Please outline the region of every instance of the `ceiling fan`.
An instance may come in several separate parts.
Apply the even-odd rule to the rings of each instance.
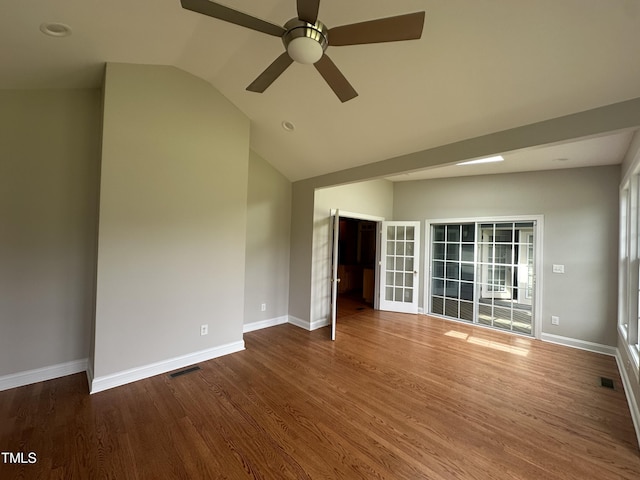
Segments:
[[[420,39],[422,33],[425,15],[424,11],[341,26],[329,29],[317,19],[320,0],[297,0],[298,17],[287,21],[283,27],[260,19],[208,0],[180,0],[183,8],[264,33],[281,38],[286,49],[276,60],[247,87],[248,91],[263,93],[294,61],[305,64],[313,64],[327,83],[343,103],[359,95],[325,52],[328,46],[341,46]]]

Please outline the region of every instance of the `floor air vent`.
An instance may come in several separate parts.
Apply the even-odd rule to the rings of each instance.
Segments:
[[[196,366],[172,373],[169,375],[171,378],[175,378],[196,371],[200,370],[200,366]]]
[[[614,383],[612,379],[601,377],[601,386],[607,388],[614,389]]]

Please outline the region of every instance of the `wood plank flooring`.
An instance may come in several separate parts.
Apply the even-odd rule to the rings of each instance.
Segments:
[[[37,453],[36,464],[12,465],[0,463],[0,478],[111,479],[444,479],[640,479],[640,452],[614,358],[437,319],[351,308],[340,315],[337,342],[331,342],[326,328],[311,333],[287,324],[245,334],[247,350],[200,364],[201,370],[175,378],[162,375],[89,396],[84,373],[0,393],[0,451]],[[600,376],[614,379],[615,390],[600,387]]]

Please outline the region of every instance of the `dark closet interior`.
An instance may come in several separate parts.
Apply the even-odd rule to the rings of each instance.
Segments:
[[[376,222],[349,218],[340,218],[338,276],[340,280],[338,290],[339,294],[348,296],[354,299],[360,300],[370,305],[374,304],[376,247]]]

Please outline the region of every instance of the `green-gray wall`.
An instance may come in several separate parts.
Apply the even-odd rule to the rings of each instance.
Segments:
[[[121,372],[242,341],[249,136],[249,120],[233,105],[208,83],[173,67],[107,64],[105,80],[95,331],[94,384]],[[209,335],[201,336],[199,327],[208,323]]]
[[[271,321],[284,323],[288,313],[289,293],[289,266],[291,203],[291,182],[252,150],[249,157],[247,210],[246,253],[244,299],[244,325]],[[261,310],[261,304],[265,304],[265,311]]]
[[[396,183],[394,193],[394,220],[417,220],[436,219],[544,215],[542,310],[539,317],[542,322],[542,332],[612,347],[616,345],[617,294],[618,194],[620,166],[613,166],[428,180]],[[552,264],[565,264],[565,274],[552,274]],[[552,326],[550,320],[551,315],[560,316],[560,325]],[[425,254],[424,239],[421,259]]]
[[[0,376],[86,359],[89,354],[94,290],[99,162],[100,116],[100,94],[98,90],[57,90],[53,91],[0,91]]]
[[[94,327],[103,100],[100,90],[0,91],[0,219],[3,234],[0,238],[0,287],[0,388],[85,369],[86,364],[99,375],[169,358],[230,341],[240,342],[243,324],[272,318],[287,319],[288,299],[291,182],[248,148],[248,120],[206,83],[172,68],[110,64],[105,124],[100,302],[102,307],[98,313],[97,364],[94,364]],[[114,312],[128,302],[136,302],[137,318]],[[199,337],[199,325],[209,323],[209,336]],[[109,370],[108,357],[124,357]],[[105,290],[107,277],[114,288]],[[267,303],[266,312],[260,311],[260,303]],[[167,313],[154,310],[159,304]],[[166,277],[176,274],[175,282]]]

